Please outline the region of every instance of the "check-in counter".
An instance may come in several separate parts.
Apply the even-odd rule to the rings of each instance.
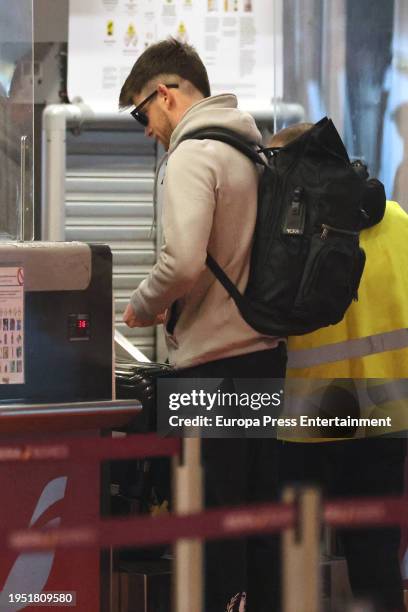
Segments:
[[[112,276],[112,256],[108,246],[75,243],[5,242],[0,244],[0,486],[2,493],[0,520],[3,531],[10,532],[16,529],[39,528],[90,524],[106,511],[109,500],[109,480],[107,470],[98,457],[81,457],[79,441],[94,446],[113,430],[125,428],[142,411],[138,401],[114,402]],[[109,566],[106,562],[107,555],[96,549],[87,551],[59,549],[33,554],[16,554],[6,548],[0,554],[0,580],[3,587],[0,596],[0,610],[32,610],[39,596],[65,596],[72,598],[79,612],[100,611],[110,601],[104,590],[109,583]],[[76,456],[63,450],[70,440],[79,451]]]

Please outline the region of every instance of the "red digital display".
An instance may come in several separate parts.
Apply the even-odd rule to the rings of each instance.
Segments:
[[[70,314],[68,317],[68,340],[71,341],[84,340],[82,341],[90,340],[90,334],[91,326],[90,315],[83,313],[79,314]]]

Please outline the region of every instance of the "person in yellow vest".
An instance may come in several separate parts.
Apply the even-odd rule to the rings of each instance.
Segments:
[[[288,376],[286,413],[295,413],[321,417],[343,417],[342,426],[317,426],[313,428],[288,428],[280,432],[278,459],[279,482],[281,487],[290,482],[317,482],[329,498],[402,495],[406,446],[405,437],[395,437],[398,431],[408,431],[408,215],[396,202],[388,201],[385,205],[369,200],[363,204],[367,214],[366,227],[360,235],[361,246],[365,251],[367,260],[356,302],[352,304],[341,322],[309,334],[288,339]],[[348,567],[351,588],[356,598],[370,599],[385,612],[405,611],[399,558],[400,532],[397,528],[345,530],[340,534]],[[298,124],[275,135],[269,146],[280,148],[311,127],[311,124]],[[369,423],[383,422],[383,428],[374,425],[358,426],[360,417],[367,417]]]

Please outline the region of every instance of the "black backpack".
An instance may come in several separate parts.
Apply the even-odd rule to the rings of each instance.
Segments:
[[[383,185],[375,179],[368,180],[361,164],[351,163],[341,139],[332,121],[325,117],[304,134],[280,149],[264,148],[248,143],[234,132],[219,128],[205,128],[189,134],[184,139],[211,139],[221,141],[237,149],[264,168],[259,183],[257,216],[248,283],[245,293],[241,294],[233,283],[208,252],[206,263],[234,300],[242,316],[249,325],[262,334],[277,336],[301,335],[340,321],[357,293],[365,262],[365,255],[359,244],[359,231],[371,224],[370,211],[376,209],[375,223],[382,219],[385,209],[385,195]]]

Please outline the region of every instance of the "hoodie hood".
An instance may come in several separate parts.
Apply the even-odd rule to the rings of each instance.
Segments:
[[[262,137],[253,118],[249,113],[241,111],[237,108],[237,99],[235,95],[231,94],[222,94],[200,100],[188,109],[173,132],[170,141],[168,153],[171,154],[186,134],[202,128],[215,127],[220,127],[233,131],[246,140],[255,144],[261,144]]]

